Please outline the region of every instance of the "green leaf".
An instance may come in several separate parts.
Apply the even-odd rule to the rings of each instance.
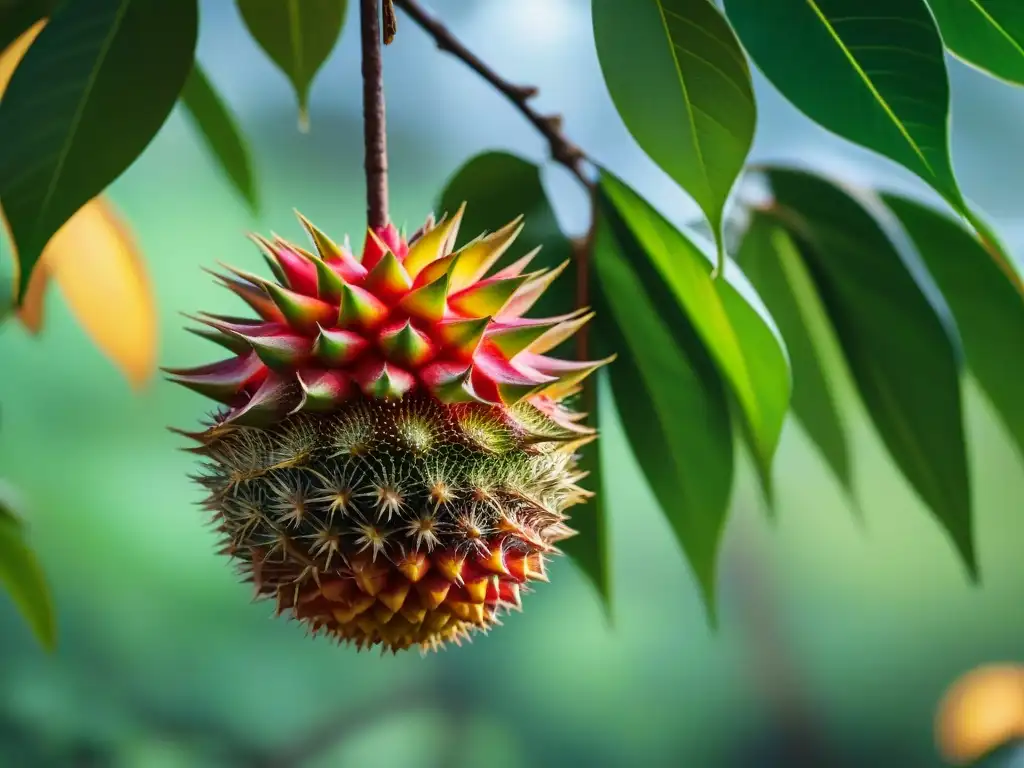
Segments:
[[[568,524],[578,533],[560,544],[562,549],[574,562],[595,588],[607,616],[611,621],[612,615],[612,591],[609,520],[602,460],[602,439],[600,438],[580,448],[579,470],[589,474],[580,484],[595,495],[585,505],[576,507]],[[599,395],[606,370],[601,370],[584,384],[584,409],[588,414],[587,425],[600,431],[599,411],[602,404]]]
[[[463,203],[467,203],[460,229],[460,242],[465,242],[487,231],[496,231],[522,214],[524,218],[524,230],[494,268],[499,269],[515,261],[536,247],[542,247],[529,269],[553,268],[572,258],[571,244],[560,228],[541,181],[540,167],[509,153],[494,151],[475,156],[459,169],[447,182],[436,209],[439,214],[453,215]],[[571,263],[530,311],[535,316],[555,316],[572,311],[576,306],[574,267]]]
[[[1021,383],[1024,379],[1024,302],[1001,270],[988,258],[988,254],[972,235],[948,217],[920,203],[892,194],[885,194],[882,199],[897,217],[913,242],[939,288],[955,319],[961,337],[968,366],[1006,425],[1024,456],[1024,400],[1021,396]]]
[[[251,35],[269,57],[288,78],[296,94],[299,108],[300,129],[308,128],[308,102],[312,81],[329,56],[341,35],[347,8],[347,0],[236,0],[238,9]]]
[[[946,47],[961,59],[994,76],[1019,84],[1024,84],[1024,5],[1016,0],[927,0],[939,26]]]
[[[840,136],[882,154],[912,171],[938,191],[957,211],[974,224],[974,216],[959,190],[951,162],[949,142],[949,88],[942,40],[925,0],[725,0],[726,11],[745,47],[764,74],[787,99],[811,119]],[[993,260],[1004,262],[1004,254],[990,251]],[[1016,288],[1024,294],[1024,285],[1018,281]]]
[[[673,292],[655,268],[653,258],[611,201],[603,203],[592,255],[594,271],[595,338],[620,356],[607,368],[616,404],[628,439],[641,468],[696,577],[712,621],[715,614],[715,578],[717,557],[728,509],[733,469],[733,446],[727,397],[723,383],[697,332]]]
[[[254,213],[258,213],[259,207],[258,197],[248,148],[233,116],[201,67],[196,62],[181,94],[182,104],[222,169],[228,176],[237,190],[247,202]]]
[[[24,529],[5,498],[0,497],[0,580],[39,640],[48,649],[52,649],[56,642],[56,623],[51,599],[42,570],[36,557],[25,541]]]
[[[796,247],[787,232],[763,214],[755,213],[737,253],[737,262],[764,300],[786,343],[793,375],[792,410],[846,491],[851,493],[852,483],[848,442],[845,428],[835,400],[832,383],[821,359],[821,350],[827,330],[827,320]]]
[[[871,417],[895,463],[950,536],[973,578],[978,576],[972,525],[971,495],[964,435],[960,382],[960,362],[954,329],[948,327],[877,220],[855,198],[820,177],[794,170],[770,169],[767,173],[775,198],[776,211],[799,241],[801,251],[837,335],[857,387]]]
[[[20,63],[0,104],[0,195],[20,259],[19,296],[23,295],[33,268],[49,239],[75,212],[126,170],[152,140],[172,109],[191,68],[197,32],[198,14],[195,0],[92,0],[60,4]]]
[[[694,198],[709,220],[719,254],[719,268],[723,265],[722,221],[726,201],[752,145],[756,122],[756,110],[749,68],[736,36],[717,8],[707,0],[593,0],[592,9],[595,40],[601,68],[613,101],[627,128],[647,154]]]
[[[601,200],[605,210],[614,209],[626,223],[660,277],[670,288],[675,301],[686,313],[736,399],[742,413],[765,489],[770,496],[771,466],[789,403],[791,381],[785,351],[768,320],[750,303],[756,300],[749,288],[727,270],[724,279],[712,280],[710,260],[694,243],[673,226],[634,191],[607,171],[601,171]]]

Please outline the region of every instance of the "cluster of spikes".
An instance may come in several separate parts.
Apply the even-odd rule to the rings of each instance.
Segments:
[[[220,403],[200,432],[184,432],[204,461],[198,479],[227,555],[235,559],[259,597],[268,597],[316,633],[363,647],[435,649],[498,623],[502,612],[519,608],[531,581],[546,579],[546,560],[571,533],[564,510],[590,496],[579,484],[578,450],[597,436],[571,404],[584,379],[607,361],[568,361],[548,355],[592,317],[586,308],[551,319],[525,316],[564,267],[528,272],[537,250],[495,271],[523,227],[521,219],[454,249],[464,205],[452,218],[429,222],[407,242],[392,225],[368,232],[360,257],[299,215],[314,247],[311,251],[283,239],[254,236],[277,280],[231,268],[216,277],[254,310],[256,319],[200,314],[197,332],[232,352],[226,360],[195,368],[167,370],[174,380]]]

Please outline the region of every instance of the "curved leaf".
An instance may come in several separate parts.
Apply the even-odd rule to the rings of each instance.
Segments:
[[[755,213],[740,245],[736,260],[764,300],[786,343],[793,376],[792,410],[846,491],[853,491],[847,435],[833,392],[833,385],[822,362],[820,350],[827,321],[794,243],[785,231],[763,214]]]
[[[39,640],[48,649],[52,649],[56,642],[56,623],[50,594],[40,565],[35,555],[26,543],[23,526],[15,515],[7,499],[0,497],[0,580]]]
[[[949,142],[949,87],[942,40],[925,0],[752,0],[725,0],[725,8],[743,44],[764,74],[787,99],[811,119],[840,136],[882,154],[914,172],[942,195],[955,209],[973,223],[974,216],[961,195],[951,162]],[[1006,259],[999,251],[989,251],[998,263]],[[1024,293],[1024,283],[1016,286]]]
[[[460,168],[447,182],[437,206],[437,213],[452,216],[463,203],[467,204],[460,228],[461,239],[472,239],[485,232],[494,232],[522,214],[524,228],[511,249],[496,264],[495,269],[503,268],[539,246],[541,250],[530,264],[530,269],[555,268],[573,256],[570,242],[561,229],[542,184],[540,168],[535,164],[507,152],[493,151],[475,156]],[[539,300],[530,313],[537,316],[556,316],[576,309],[574,265],[570,265]]]
[[[157,348],[157,322],[154,298],[143,260],[131,235],[110,204],[100,197],[85,205],[63,226],[49,243],[33,276],[21,310],[21,319],[30,330],[38,331],[42,321],[42,300],[47,282],[51,279],[57,283],[72,313],[100,350],[114,362],[133,386],[140,387],[150,379],[155,369]]]
[[[46,17],[58,0],[0,0],[0,51],[4,50],[38,22]]]
[[[312,81],[329,56],[341,35],[347,7],[347,0],[236,0],[238,9],[251,35],[274,63],[289,78],[297,97],[301,127],[304,131],[308,126],[308,102]]]
[[[233,116],[201,67],[196,62],[181,93],[182,103],[212,153],[237,190],[247,202],[254,213],[258,213],[259,203],[249,150]]]
[[[892,194],[883,194],[882,198],[907,232],[943,295],[955,319],[963,344],[968,366],[1002,418],[1024,456],[1024,398],[1020,395],[1024,376],[1024,302],[1004,274],[987,257],[987,253],[977,240],[950,218],[920,203]]]
[[[634,454],[695,574],[710,615],[715,616],[714,588],[717,556],[728,509],[733,469],[733,445],[725,386],[694,327],[671,290],[654,267],[652,258],[613,205],[606,205],[596,233],[593,252],[596,338],[620,356],[608,371],[617,408]]]
[[[820,177],[794,170],[772,169],[767,170],[778,212],[794,235],[832,323],[862,399],[896,465],[949,534],[973,578],[977,576],[970,489],[963,424],[958,351],[955,340],[880,224],[856,199]]]
[[[623,182],[606,171],[602,171],[600,184],[602,206],[608,216],[613,209],[625,223],[678,304],[686,314],[736,398],[748,429],[757,462],[766,490],[770,492],[770,468],[788,407],[791,383],[785,351],[768,323],[744,297],[727,271],[724,280],[712,280],[710,262],[703,252]]]
[[[198,16],[195,0],[93,0],[60,4],[15,71],[0,106],[0,195],[20,260],[19,297],[24,293],[34,266],[52,235],[83,205],[119,176],[148,145],[170,112],[190,70],[196,40]]]
[[[707,0],[593,0],[592,9],[595,41],[603,75],[616,108],[630,132],[651,158],[692,196],[708,218],[722,262],[722,219],[726,202],[752,144],[756,122],[756,110],[749,68],[736,36],[717,8]]]
[[[1024,84],[1024,5],[1016,0],[927,0],[938,23],[946,47],[963,60],[991,74],[1014,83]]]

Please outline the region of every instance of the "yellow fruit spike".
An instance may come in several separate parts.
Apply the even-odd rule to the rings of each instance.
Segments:
[[[387,607],[393,613],[397,613],[402,607],[411,588],[411,584],[403,581],[399,581],[387,589],[382,591],[377,595],[377,599]]]
[[[387,306],[371,293],[359,287],[346,284],[342,290],[342,298],[338,318],[338,324],[342,327],[347,329],[354,328],[368,330],[375,328],[383,322],[389,312]]]
[[[479,576],[465,581],[463,587],[471,602],[476,603],[481,603],[485,600],[488,589],[488,585],[492,580],[498,578],[495,576]]]
[[[494,277],[513,277],[522,274],[529,265],[542,249],[541,246],[538,246],[508,266],[496,273]]]
[[[447,349],[457,356],[464,358],[469,358],[474,354],[491,320],[489,316],[463,320],[456,320],[439,324],[436,328],[437,337]]]
[[[448,277],[446,273],[436,280],[409,293],[399,301],[399,308],[410,315],[434,323],[440,322],[445,313],[448,290]]]
[[[422,553],[417,553],[408,555],[397,564],[398,569],[410,582],[415,583],[420,581],[430,569],[430,561],[426,554]]]
[[[509,278],[489,278],[473,284],[467,288],[449,296],[448,303],[453,310],[467,317],[479,317],[498,314],[522,286],[535,276],[529,275]]]
[[[568,326],[571,330],[567,333],[561,331],[563,338],[545,348],[550,349],[569,336],[583,324],[578,321],[579,312],[563,316],[524,321],[520,320],[513,324],[503,326],[499,324],[489,329],[486,337],[502,352],[506,359],[510,359],[520,352],[526,349],[533,351],[535,346],[544,340],[546,336],[553,333],[560,328]]]
[[[449,254],[425,266],[420,273],[416,276],[414,284],[418,288],[427,284],[432,283],[444,276],[448,273],[455,259],[455,254]]]
[[[456,239],[466,206],[464,202],[450,220],[443,220],[411,244],[403,263],[409,275],[414,279],[418,276],[421,271],[430,264],[448,255]]]
[[[504,551],[500,545],[493,545],[485,557],[477,557],[477,565],[492,573],[503,575],[508,575],[508,571],[504,562]]]
[[[377,296],[396,296],[404,294],[411,288],[412,282],[402,264],[391,250],[387,249],[365,278],[363,287]]]
[[[505,305],[497,319],[503,321],[513,318],[520,317],[528,311],[569,265],[570,260],[566,260],[557,267],[550,271],[534,273],[530,275],[528,280]]]
[[[348,260],[352,258],[327,235],[306,218],[303,214],[296,210],[295,214],[310,237],[321,259],[326,261],[335,260]]]
[[[581,382],[597,370],[615,359],[617,355],[613,355],[589,365],[579,367],[574,370],[570,370],[559,377],[556,382],[539,387],[533,394],[542,395],[556,401],[568,396]]]
[[[434,557],[436,570],[449,581],[457,584],[461,583],[463,567],[465,562],[465,556],[452,552],[443,552]]]
[[[455,261],[451,274],[451,288],[453,292],[461,290],[480,280],[506,251],[519,235],[524,227],[522,215],[496,232],[469,243],[457,252]]]
[[[446,579],[441,576],[428,576],[428,577],[416,583],[415,587],[421,602],[428,610],[434,610],[444,602],[451,587],[451,583]]]
[[[527,347],[528,351],[537,354],[542,354],[549,351],[570,338],[593,318],[597,314],[583,309],[563,321],[541,336]]]

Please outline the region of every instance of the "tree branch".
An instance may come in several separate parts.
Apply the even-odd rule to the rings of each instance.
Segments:
[[[537,87],[516,85],[504,79],[464,45],[437,19],[424,10],[416,0],[394,0],[394,4],[401,9],[434,40],[438,48],[451,54],[459,59],[506,97],[546,139],[549,145],[552,159],[565,167],[589,190],[595,186],[582,171],[582,164],[587,158],[583,151],[569,140],[562,131],[562,117],[558,115],[542,115],[530,106],[529,100],[538,94]]]
[[[367,192],[367,222],[369,227],[375,230],[386,226],[389,220],[388,205],[388,170],[383,69],[381,45],[381,13],[379,0],[360,0],[361,43],[362,47],[363,108],[365,153],[364,162]]]

